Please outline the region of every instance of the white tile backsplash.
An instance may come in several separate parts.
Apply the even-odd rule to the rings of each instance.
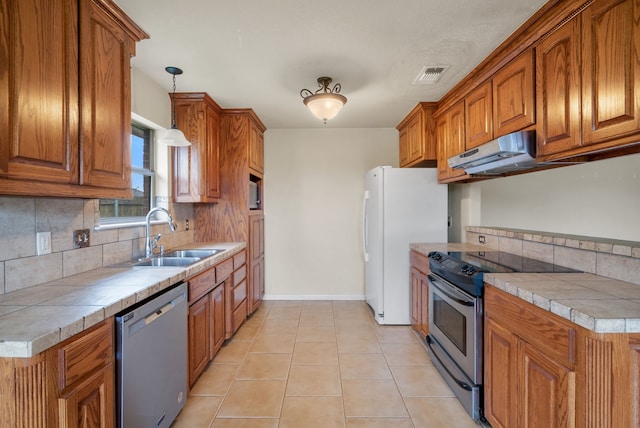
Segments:
[[[132,260],[144,255],[144,244],[145,230],[143,226],[102,230],[98,231],[93,228],[99,223],[99,204],[97,199],[34,198],[0,197],[0,295],[98,268]],[[162,233],[161,243],[168,249],[194,242],[194,209],[192,204],[169,204],[169,209],[178,225],[177,232],[171,232],[165,223],[151,226],[152,234]],[[36,232],[52,231],[52,254],[36,256]],[[90,247],[82,249],[73,249],[73,231],[79,229],[90,229]],[[88,322],[93,322],[104,315],[91,314]],[[185,231],[186,219],[189,219],[190,231]]]
[[[479,235],[483,235],[489,247],[519,255],[576,269],[588,273],[629,282],[640,285],[640,242],[616,240],[601,238],[569,235],[547,232],[514,230],[494,227],[488,227],[468,226],[467,231],[467,242],[476,243]]]
[[[5,292],[7,293],[57,279],[62,277],[62,253],[59,252],[41,256],[35,256],[5,261]]]

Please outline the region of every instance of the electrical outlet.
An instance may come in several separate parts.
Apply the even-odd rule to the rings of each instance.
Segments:
[[[479,235],[478,240],[479,238],[479,243],[480,243],[484,244],[485,242],[485,236],[483,235]]]
[[[38,232],[36,236],[36,247],[37,255],[43,255],[52,253],[51,246],[51,231],[47,232]]]
[[[90,233],[89,229],[82,229],[80,230],[75,230],[73,233],[73,245],[74,249],[89,247],[90,241]]]
[[[185,228],[186,231],[190,230],[190,224],[189,219],[186,219],[186,223]]]

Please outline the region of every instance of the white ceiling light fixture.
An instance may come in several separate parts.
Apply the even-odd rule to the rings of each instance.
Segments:
[[[181,75],[183,72],[179,67],[169,66],[164,69],[169,73],[173,75],[173,89],[172,106],[173,104],[172,113],[172,123],[171,128],[166,131],[162,136],[158,138],[158,142],[162,143],[169,146],[180,147],[190,146],[191,144],[186,138],[182,131],[176,128],[176,110],[175,105],[176,83],[176,75]]]
[[[333,78],[327,77],[319,77],[317,80],[319,89],[313,92],[307,89],[302,89],[300,93],[304,103],[316,117],[322,120],[326,125],[326,121],[336,116],[341,108],[346,104],[347,98],[340,94],[341,86],[338,82],[333,88],[329,88]]]

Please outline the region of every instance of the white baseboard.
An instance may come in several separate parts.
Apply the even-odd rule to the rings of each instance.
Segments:
[[[365,295],[280,295],[266,294],[263,296],[263,300],[310,300],[308,301],[317,300],[360,300],[365,301]]]

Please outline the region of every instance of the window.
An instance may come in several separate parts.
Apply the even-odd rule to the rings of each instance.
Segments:
[[[101,224],[130,222],[146,216],[151,207],[153,183],[154,178],[152,144],[153,130],[133,122],[131,136],[131,166],[133,199],[100,199],[99,207]]]

